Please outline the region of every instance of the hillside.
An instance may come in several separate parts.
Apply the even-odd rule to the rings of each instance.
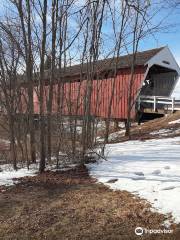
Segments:
[[[138,140],[155,139],[171,137],[175,137],[180,136],[180,111],[177,112],[160,118],[159,118],[145,122],[140,125],[134,124],[132,124],[131,133],[131,140],[135,140],[140,139]],[[115,143],[128,140],[128,138],[124,136],[124,128],[121,127],[118,132],[112,132],[110,135],[110,143]]]

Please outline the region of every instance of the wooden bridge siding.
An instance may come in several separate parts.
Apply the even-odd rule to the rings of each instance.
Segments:
[[[128,105],[127,101],[128,97],[128,88],[131,76],[130,69],[122,69],[118,74],[116,78],[109,78],[101,80],[93,80],[92,85],[91,99],[90,110],[90,115],[103,118],[108,118],[110,112],[108,111],[111,97],[112,97],[112,102],[110,116],[111,118],[122,119],[127,119],[127,109]],[[85,80],[81,82],[66,83],[61,86],[61,93],[62,91],[64,96],[63,100],[62,113],[65,115],[77,115],[81,116],[84,112],[84,99],[87,85],[87,81]],[[135,102],[137,94],[141,86],[142,82],[144,78],[145,68],[143,67],[137,67],[135,71],[133,83],[132,94],[132,101]],[[58,85],[56,84],[53,88],[53,113],[56,113],[58,110],[58,103],[57,105],[58,97]],[[34,110],[37,115],[39,112],[39,103],[38,98],[36,93],[37,89],[34,92]],[[44,86],[44,112],[47,113],[47,107],[46,102],[49,90],[49,86]],[[131,117],[134,118],[135,116],[135,106],[133,106]],[[77,102],[78,94],[80,94],[79,102],[77,107]],[[113,83],[114,85],[114,94],[113,91]]]

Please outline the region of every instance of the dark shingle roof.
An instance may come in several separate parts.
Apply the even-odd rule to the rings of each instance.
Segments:
[[[114,68],[117,63],[117,68],[120,69],[124,68],[128,68],[131,67],[133,54],[131,54],[127,55],[121,56],[117,58],[110,58],[102,60],[98,60],[95,65],[96,71],[102,71],[114,69]],[[136,56],[136,60],[135,65],[137,66],[141,66],[145,64],[154,56],[164,48],[165,47],[160,47],[162,48],[158,48],[145,51],[141,52],[137,52]],[[69,67],[66,68],[65,73],[66,76],[76,75],[80,74],[81,70],[83,71],[81,72],[86,72],[87,68],[87,64],[83,64],[83,68],[82,70],[82,65],[76,65]]]
[[[117,69],[129,68],[131,67],[133,54],[132,54],[121,56],[117,58],[109,58],[102,60],[98,60],[95,64],[95,72],[94,70],[95,75],[98,73],[107,73],[112,72],[113,75],[113,71],[117,63]],[[74,81],[78,80],[81,73],[83,74],[82,78],[85,79],[88,71],[88,66],[86,62],[82,65],[80,64],[67,67],[63,70],[62,68],[61,75],[59,69],[55,69],[55,77],[54,81],[59,81],[61,78],[61,81]],[[160,47],[162,48],[157,48],[141,52],[137,52],[136,55],[136,60],[135,65],[137,66],[141,66],[145,65],[148,61],[149,60],[164,48],[165,47]],[[46,84],[49,84],[50,76],[50,70],[46,70],[44,75]],[[38,84],[38,73],[34,75],[34,80],[35,84]],[[26,79],[22,76],[21,80],[21,84],[27,84]]]

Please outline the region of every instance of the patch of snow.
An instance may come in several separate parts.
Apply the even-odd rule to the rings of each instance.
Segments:
[[[103,121],[99,121],[97,124],[97,128],[100,129],[104,129],[105,127],[105,122]]]
[[[23,167],[17,166],[20,168],[16,171],[14,170],[11,164],[6,164],[0,165],[0,185],[10,186],[17,182],[17,180],[12,180],[14,179],[23,177],[28,176],[35,176],[38,172],[38,160],[36,164],[31,164],[28,171],[27,167]],[[67,171],[76,168],[77,164],[70,164],[62,166],[60,166],[57,170],[57,167],[55,163],[51,163],[53,164],[47,164],[45,169],[53,172],[62,171]],[[53,161],[53,158],[52,159]]]
[[[180,119],[179,119],[172,121],[167,124],[171,124],[169,125],[180,123]]]
[[[109,141],[113,141],[117,139],[119,137],[123,137],[125,133],[125,130],[119,130],[121,131],[114,132],[109,134],[109,138],[108,136]],[[99,136],[98,135],[96,139],[98,143],[100,143],[104,142],[104,138],[103,138]]]
[[[62,171],[66,171],[74,169],[79,165],[77,164],[66,164],[62,165],[62,163],[57,169],[57,165],[55,164],[50,164],[46,165],[46,172],[48,170],[54,172]]]
[[[108,137],[109,141],[114,140],[121,136],[124,136],[125,132],[125,130],[120,130],[122,131],[119,131],[109,134],[109,139]]]
[[[19,178],[27,176],[32,176],[36,175],[37,170],[38,169],[33,166],[35,165],[30,166],[30,169],[24,168],[18,169],[16,172],[12,167],[12,166],[8,164],[3,164],[5,165],[0,165],[0,169],[2,170],[0,173],[0,185],[4,185],[9,186],[14,184],[16,182],[12,179],[17,178]]]
[[[175,129],[177,130],[171,129],[159,129],[161,130],[154,131],[150,133],[150,135],[154,135],[165,136],[171,136],[176,134],[180,134],[180,129]]]
[[[102,182],[113,189],[126,190],[146,199],[151,202],[154,208],[164,214],[172,213],[173,216],[176,222],[180,222],[180,203],[179,205],[180,197],[180,136],[175,138],[157,139],[143,141],[130,141],[122,143],[112,144],[108,144],[106,147],[106,152],[108,161],[101,161],[97,163],[92,163],[87,165],[91,175],[97,178],[99,182]],[[117,179],[119,180],[113,183],[106,183],[112,179]]]
[[[97,137],[96,138],[97,142],[99,143],[103,143],[104,142],[104,138],[103,138],[99,136]]]
[[[82,132],[82,126],[77,126],[79,125],[73,126],[74,125],[70,126],[71,125],[67,123],[63,125],[65,130],[70,133],[70,132],[75,130],[77,132],[75,133],[81,134]]]
[[[161,130],[154,131],[149,134],[152,135],[160,135],[165,136],[172,131],[169,129],[159,129]]]
[[[118,124],[118,128],[119,127],[123,129],[125,128],[125,123],[123,122],[119,122]]]

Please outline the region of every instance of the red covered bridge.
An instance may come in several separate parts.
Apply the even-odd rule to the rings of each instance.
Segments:
[[[128,86],[129,86],[131,75],[131,69],[132,55],[125,55],[127,56],[122,56],[117,59],[113,59],[99,60],[95,66],[95,72],[98,73],[91,82],[90,113],[91,116],[105,119],[109,117],[109,114],[111,119],[123,120],[127,119]],[[138,109],[142,108],[137,103],[138,96],[158,96],[169,97],[174,88],[180,73],[180,69],[168,47],[159,48],[137,53],[136,58],[134,76],[132,86],[132,107],[131,116],[134,120]],[[86,72],[87,66],[85,63],[81,69],[81,65],[75,65],[67,68],[63,75],[59,76],[58,69],[55,75],[55,79],[53,85],[53,102],[52,113],[56,113],[61,110],[63,115],[83,116],[85,104],[84,103],[87,86],[87,76]],[[39,114],[38,87],[34,91],[34,108],[35,114]],[[47,75],[45,79],[44,96],[45,100],[48,99],[49,85],[49,75],[47,70]],[[44,111],[47,112],[46,101],[44,103]],[[117,70],[116,75],[113,74],[116,64]],[[148,103],[144,103],[144,108],[149,107]],[[109,112],[109,107],[111,104],[111,111]],[[64,97],[60,101],[61,96]]]

